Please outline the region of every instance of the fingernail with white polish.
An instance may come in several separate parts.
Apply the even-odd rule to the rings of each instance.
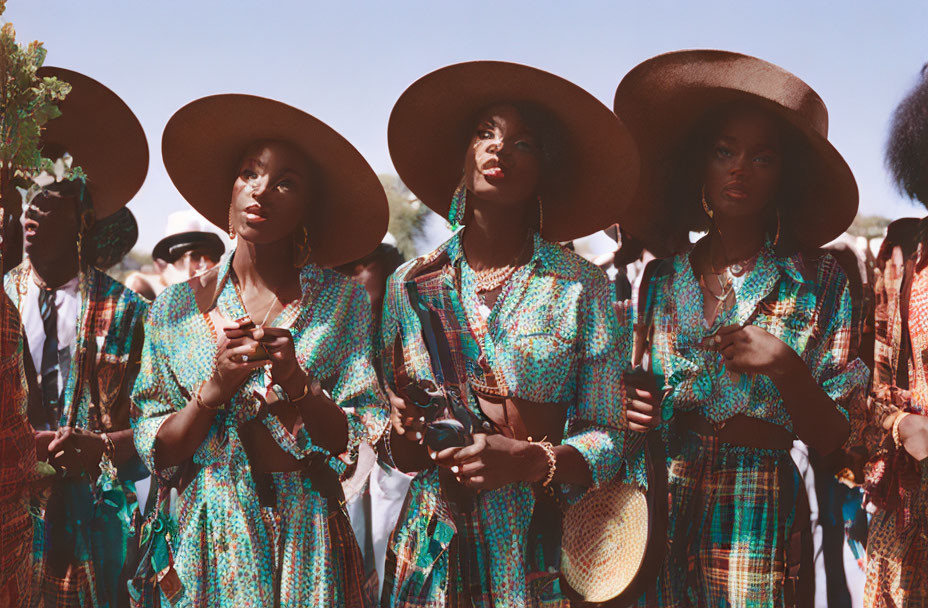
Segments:
[[[451,467],[451,471],[456,474],[457,473],[459,472],[459,467],[455,465]]]

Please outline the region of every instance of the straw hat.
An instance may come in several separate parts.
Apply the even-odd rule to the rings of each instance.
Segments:
[[[387,229],[388,211],[386,196],[377,176],[358,151],[331,127],[303,111],[274,100],[243,94],[225,94],[205,97],[187,104],[171,117],[162,136],[162,154],[165,166],[174,184],[187,201],[212,223],[222,228],[227,227],[232,188],[242,155],[250,145],[262,140],[286,141],[301,151],[312,164],[320,184],[314,184],[315,195],[310,203],[313,211],[313,222],[309,234],[313,262],[322,266],[334,266],[362,257],[377,247]]]
[[[617,207],[621,212],[629,206],[637,183],[639,163],[636,145],[629,132],[608,108],[583,89],[553,74],[524,65],[494,61],[476,61],[447,66],[424,76],[408,87],[395,104],[389,121],[388,140],[391,157],[401,179],[428,207],[446,217],[452,196],[461,179],[465,152],[476,113],[496,103],[529,103],[551,114],[560,124],[567,148],[561,156],[564,160],[550,188],[543,195],[543,237],[551,241],[565,241],[595,232],[613,223]]]
[[[74,164],[81,167],[87,176],[87,183],[98,220],[112,214],[126,205],[140,189],[147,174],[149,159],[148,144],[140,123],[128,106],[111,90],[97,81],[80,73],[57,67],[42,67],[37,72],[38,78],[55,77],[70,84],[72,88],[64,100],[57,104],[62,115],[47,122],[42,133],[43,156],[55,159],[67,152],[73,157]]]
[[[692,204],[685,209],[671,199],[669,188],[681,148],[712,111],[733,102],[746,102],[760,106],[784,120],[798,136],[806,166],[803,182],[794,184],[799,200],[781,201],[781,221],[800,245],[818,247],[841,234],[854,219],[858,206],[858,190],[852,172],[840,154],[827,139],[828,121],[827,109],[818,94],[799,78],[777,66],[757,58],[719,50],[686,50],[659,55],[638,65],[623,78],[615,93],[614,110],[633,132],[639,144],[644,170],[635,199],[634,215],[621,208],[622,228],[648,242],[660,242],[676,219],[678,229],[695,230],[697,225],[679,226],[679,218],[700,220],[699,187],[695,185]]]

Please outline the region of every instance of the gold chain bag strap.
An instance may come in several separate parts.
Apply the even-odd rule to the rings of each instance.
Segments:
[[[644,490],[621,474],[611,481],[590,492],[567,510],[564,518],[561,552],[561,576],[566,592],[573,601],[585,606],[621,607],[633,604],[656,577],[666,550],[667,510],[667,473],[663,443],[659,431],[644,433],[629,432],[626,441],[626,454],[632,454],[644,447],[649,489]],[[645,268],[640,290],[633,359],[635,366],[633,373],[638,373],[645,353],[649,351],[652,326],[649,308],[649,281],[659,267],[656,259]]]

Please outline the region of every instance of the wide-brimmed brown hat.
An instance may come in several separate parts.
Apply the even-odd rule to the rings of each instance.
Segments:
[[[632,131],[638,142],[644,168],[635,199],[635,212],[621,214],[623,228],[649,243],[660,243],[667,239],[670,226],[693,230],[695,226],[679,226],[681,218],[700,218],[699,187],[695,189],[691,208],[679,209],[669,196],[675,174],[672,164],[678,162],[683,147],[714,109],[736,102],[755,104],[778,116],[794,128],[805,164],[802,183],[793,188],[799,200],[783,201],[780,206],[781,220],[800,246],[817,247],[840,235],[853,222],[858,206],[858,189],[851,170],[840,154],[827,139],[828,119],[826,106],[817,93],[798,77],[775,65],[754,57],[720,50],[685,50],[660,55],[639,64],[622,79],[615,94],[614,109]]]
[[[481,110],[498,103],[530,103],[554,117],[564,137],[566,149],[559,156],[563,159],[556,178],[547,180],[550,184],[543,196],[543,237],[551,241],[566,241],[598,231],[615,222],[615,210],[628,208],[638,180],[639,160],[636,145],[630,133],[609,109],[585,90],[562,78],[530,66],[496,61],[475,61],[448,66],[427,74],[408,87],[395,104],[389,121],[388,140],[391,157],[401,179],[422,202],[442,216],[447,216],[452,196],[462,177],[464,157],[476,114]]]
[[[305,112],[275,100],[243,94],[222,94],[202,98],[185,105],[170,118],[162,137],[162,154],[165,166],[174,184],[187,201],[208,220],[223,229],[227,228],[232,189],[242,156],[250,145],[263,140],[286,142],[300,150],[314,166],[314,196],[311,202],[313,222],[309,235],[313,261],[320,266],[335,266],[364,256],[377,247],[386,231],[389,217],[386,195],[375,173],[362,156],[349,142],[329,126]]]
[[[62,115],[47,122],[43,128],[42,139],[43,155],[54,160],[65,152],[72,156],[74,165],[81,167],[87,177],[87,186],[91,195],[97,219],[109,216],[126,205],[140,189],[147,174],[149,162],[148,144],[141,124],[126,103],[111,90],[99,82],[83,74],[59,67],[42,67],[36,72],[39,78],[54,77],[71,85],[71,90],[63,101],[57,103]]]

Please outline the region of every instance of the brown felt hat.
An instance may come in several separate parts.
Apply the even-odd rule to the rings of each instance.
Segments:
[[[615,94],[614,109],[633,132],[638,142],[644,167],[635,199],[635,212],[621,214],[623,228],[648,243],[658,243],[665,238],[674,218],[701,217],[698,186],[693,196],[692,209],[678,209],[671,198],[669,187],[682,147],[714,110],[734,102],[755,104],[778,116],[794,128],[801,146],[805,162],[803,183],[797,185],[798,200],[790,200],[780,207],[781,220],[799,244],[808,247],[818,247],[840,235],[853,222],[858,206],[858,189],[852,172],[840,154],[827,139],[828,119],[826,106],[818,94],[799,78],[774,64],[750,56],[719,50],[685,50],[660,55],[639,64],[622,79]],[[696,225],[682,227],[695,231]]]
[[[54,77],[71,85],[71,90],[63,101],[56,103],[62,115],[49,121],[43,127],[42,140],[43,155],[54,160],[66,152],[72,156],[74,165],[81,167],[87,177],[87,185],[91,195],[97,218],[101,219],[114,213],[126,205],[140,189],[147,174],[149,162],[148,144],[142,126],[129,107],[111,90],[97,81],[80,73],[57,67],[42,67],[36,72],[39,78]]]
[[[162,154],[165,166],[174,184],[187,201],[208,220],[223,229],[227,229],[232,189],[242,156],[250,145],[263,140],[283,141],[298,148],[312,164],[314,171],[313,222],[309,234],[313,262],[321,266],[335,266],[364,256],[376,248],[387,230],[388,210],[386,195],[375,173],[362,156],[346,139],[320,120],[298,109],[272,99],[240,94],[221,94],[198,99],[179,109],[169,120],[162,137]]]
[[[494,61],[475,61],[448,66],[427,74],[408,87],[395,104],[389,121],[388,140],[391,157],[401,179],[422,202],[442,216],[447,216],[452,196],[461,179],[465,152],[475,117],[480,110],[498,103],[529,103],[549,113],[560,123],[566,146],[558,172],[543,195],[543,237],[550,241],[566,241],[598,231],[615,222],[615,210],[628,208],[637,183],[639,167],[638,151],[631,134],[609,109],[585,90],[558,76],[524,65]]]

